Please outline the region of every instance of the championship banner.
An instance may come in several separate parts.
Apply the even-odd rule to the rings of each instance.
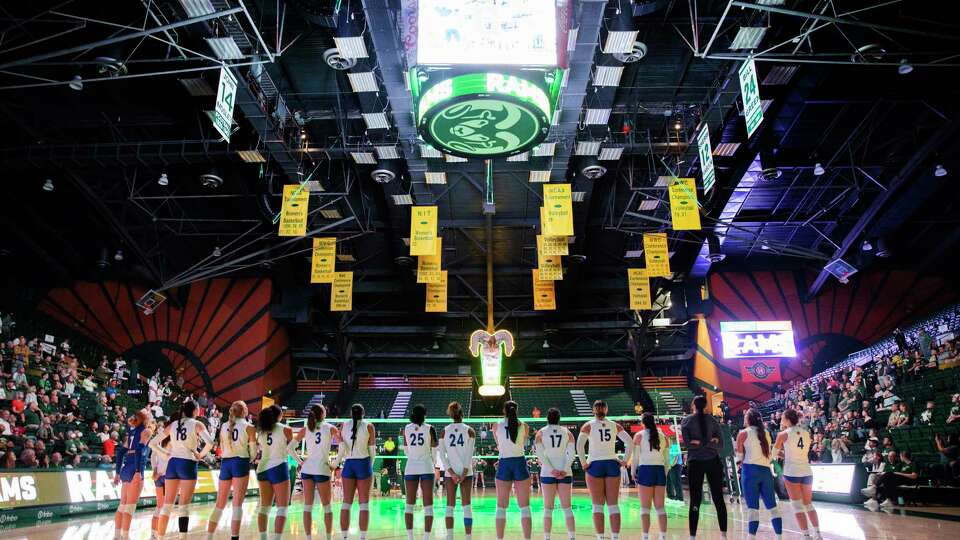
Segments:
[[[448,271],[441,271],[438,283],[428,283],[426,286],[426,294],[425,311],[429,313],[433,312],[440,313],[447,312],[447,301]]]
[[[353,275],[352,271],[334,272],[331,292],[330,311],[352,311],[352,297]]]
[[[543,184],[544,212],[546,222],[542,224],[542,232],[544,236],[573,236],[572,200],[571,187],[570,183]]]
[[[694,178],[674,178],[668,189],[672,221],[672,229],[677,230],[700,230],[701,226],[696,189],[696,183]]]
[[[282,237],[297,236],[304,236],[306,232],[310,191],[299,184],[289,184],[284,186],[281,213],[280,218],[278,235]]]
[[[648,277],[669,277],[671,272],[670,268],[667,238],[666,233],[643,233],[643,239],[644,253],[646,265],[646,272]]]
[[[335,270],[336,252],[336,237],[325,237],[323,238],[314,238],[311,262],[311,283],[332,283]]]
[[[438,236],[435,240],[435,250],[434,254],[418,256],[417,275],[417,283],[435,284],[440,282],[441,278],[442,248],[442,238]]]
[[[437,224],[438,215],[437,213],[437,206],[412,206],[411,211],[410,256],[432,255],[436,252]]]
[[[557,255],[548,255],[544,253],[544,237],[538,234],[537,239],[537,245],[538,267],[540,279],[554,281],[563,279],[562,262],[561,256]],[[559,237],[561,238],[565,240],[565,237]]]
[[[559,236],[549,236],[537,235],[537,244],[538,254],[548,255],[565,256],[569,254],[569,245],[567,237]]]
[[[741,378],[743,382],[754,383],[770,383],[781,382],[780,360],[776,359],[750,359],[748,360],[740,360],[740,366]]]
[[[628,280],[630,309],[635,311],[652,309],[652,302],[649,279],[645,269],[630,268],[628,270]]]
[[[535,310],[556,310],[556,303],[554,286],[554,282],[550,280],[544,280],[540,279],[540,274],[538,269],[532,269],[534,305]]]

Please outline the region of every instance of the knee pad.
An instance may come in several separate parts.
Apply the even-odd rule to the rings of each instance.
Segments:
[[[611,515],[616,515],[620,514],[620,509],[618,504],[614,504],[612,505],[608,505],[608,513]]]
[[[497,507],[495,513],[495,519],[505,519],[506,517],[506,508],[501,507]]]
[[[572,518],[573,516],[573,512],[571,507],[566,507],[562,508],[563,515],[567,518]]]
[[[270,512],[270,507],[264,506],[258,504],[256,514],[264,516],[268,516]]]
[[[415,509],[415,505],[413,504],[406,504],[405,506],[404,513],[407,514],[413,514]]]
[[[425,518],[427,516],[432,517],[434,514],[433,509],[433,505],[427,505],[429,506],[424,506],[424,514]]]
[[[773,508],[768,509],[768,510],[771,515],[772,519],[775,519],[782,518],[782,514],[780,508],[775,504]]]
[[[760,514],[759,509],[750,508],[747,512],[747,522],[759,522]]]
[[[332,514],[333,512],[333,510],[332,505],[327,505],[323,507],[324,509],[324,514]]]
[[[662,507],[654,507],[654,510],[659,514],[664,516],[666,515],[665,511],[665,507],[661,506]]]
[[[277,507],[275,517],[283,517],[285,518],[287,514],[288,508],[287,506],[286,506]]]
[[[802,500],[791,500],[790,504],[794,511],[794,513],[804,513],[806,510],[806,506]]]
[[[219,508],[215,508],[211,513],[208,521],[215,524],[219,523],[220,518],[222,514],[223,510]]]
[[[358,507],[359,512],[368,512],[369,510],[369,504],[367,503],[360,503],[359,502]]]
[[[463,505],[463,518],[465,526],[472,526],[472,505]]]
[[[808,513],[810,512],[814,512],[816,510],[815,509],[812,503],[804,506],[804,511]]]
[[[643,516],[649,515],[650,511],[650,509],[649,508],[641,507],[639,510],[640,515]]]
[[[522,518],[527,518],[531,517],[531,511],[529,506],[525,506],[520,508],[520,514]]]
[[[160,508],[159,513],[160,516],[170,516],[172,510],[171,505],[167,504]]]
[[[242,520],[243,510],[243,506],[239,505],[232,506],[231,521],[233,522],[237,522]]]
[[[592,512],[595,513],[603,513],[603,505],[601,504],[599,505],[596,504],[592,505]]]

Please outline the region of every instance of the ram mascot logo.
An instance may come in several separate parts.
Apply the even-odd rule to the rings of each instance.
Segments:
[[[514,351],[514,338],[508,330],[499,330],[491,334],[484,330],[477,330],[471,334],[469,349],[472,356],[479,357],[481,365],[482,384],[478,392],[484,396],[497,396],[505,394],[505,389],[501,383],[502,363],[503,355],[510,357]]]
[[[529,110],[508,102],[490,99],[485,100],[472,100],[454,105],[443,110],[433,119],[432,124],[434,136],[448,148],[468,154],[488,155],[509,152],[519,148],[534,139],[538,134],[538,122]]]

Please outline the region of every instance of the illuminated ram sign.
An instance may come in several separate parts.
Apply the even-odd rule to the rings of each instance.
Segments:
[[[723,348],[723,355],[725,359],[796,357],[796,350],[791,321],[732,321],[730,322],[721,322],[721,336]]]

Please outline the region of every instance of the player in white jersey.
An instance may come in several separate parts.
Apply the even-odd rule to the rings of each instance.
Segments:
[[[752,408],[745,414],[745,428],[738,433],[735,444],[737,461],[741,462],[741,484],[743,496],[748,508],[748,532],[750,540],[755,538],[759,527],[759,502],[761,498],[770,514],[772,525],[778,540],[782,537],[782,518],[777,503],[772,472],[770,467],[772,456],[770,436],[763,424],[760,413]]]
[[[317,404],[310,407],[306,426],[297,433],[296,438],[305,443],[306,455],[301,472],[302,489],[304,498],[303,523],[307,540],[312,540],[312,515],[315,494],[319,493],[320,503],[323,509],[325,540],[331,540],[333,524],[331,478],[336,465],[331,463],[330,453],[334,439],[339,440],[340,436],[339,430],[332,424],[325,421],[326,409],[323,405]]]
[[[660,534],[660,540],[666,540],[667,516],[664,505],[666,486],[666,472],[670,464],[669,440],[657,426],[653,416],[649,413],[642,416],[643,429],[635,434],[631,463],[634,467],[635,477],[641,504],[640,510],[642,529],[642,540],[648,540],[650,527],[650,511],[651,506],[657,511]]]
[[[550,408],[547,412],[547,425],[538,431],[535,436],[535,452],[541,467],[540,481],[544,508],[543,520],[544,540],[550,540],[552,529],[553,512],[555,496],[559,497],[569,539],[575,539],[575,524],[571,504],[573,476],[572,465],[576,455],[575,450],[576,444],[573,434],[566,428],[559,425],[561,416],[559,408]]]
[[[625,465],[625,461],[616,454],[616,443],[618,439],[623,442],[626,456],[631,456],[633,441],[623,428],[618,424],[605,418],[609,409],[604,401],[598,400],[593,403],[594,418],[582,426],[577,441],[577,451],[584,470],[588,487],[592,500],[593,522],[597,539],[602,540],[604,532],[604,503],[606,503],[609,514],[611,540],[619,540],[621,520],[618,502],[620,486],[620,467]],[[589,457],[586,451],[589,442]]]
[[[417,404],[412,407],[408,424],[401,430],[400,437],[402,448],[406,457],[404,476],[406,500],[404,518],[407,540],[413,540],[413,514],[419,489],[422,494],[424,514],[424,540],[429,540],[433,519],[433,490],[438,443],[436,431],[432,425],[425,423],[426,411],[425,405]]]
[[[369,500],[372,481],[372,463],[376,454],[376,432],[373,425],[363,419],[365,410],[361,404],[354,404],[351,408],[351,419],[346,421],[340,426],[341,440],[338,453],[337,462],[342,465],[341,478],[343,494],[340,516],[340,529],[343,540],[348,540],[351,508],[355,495],[359,500],[358,510],[359,540],[366,540],[369,521]]]
[[[795,409],[786,409],[781,418],[781,430],[773,446],[784,458],[783,476],[785,486],[804,538],[822,539],[819,529],[818,515],[812,503],[812,472],[809,462],[809,452],[812,441],[809,431],[800,426],[800,415]],[[812,532],[808,531],[808,522]]]
[[[164,437],[154,438],[151,442],[151,449],[156,451],[165,439],[170,439],[170,456],[165,474],[164,504],[160,511],[156,532],[161,538],[165,534],[171,511],[174,507],[174,503],[179,495],[179,508],[178,525],[181,538],[185,538],[189,527],[189,517],[190,507],[197,480],[198,462],[204,459],[214,445],[213,438],[204,424],[194,418],[197,410],[197,403],[188,399],[181,406],[179,419],[168,424],[163,433]],[[198,453],[197,449],[201,440],[205,443],[203,447]]]
[[[151,451],[150,462],[151,460],[152,477],[155,487],[155,499],[156,501],[154,513],[151,520],[151,538],[156,538],[157,523],[160,515],[160,512],[164,505],[164,477],[170,455],[169,450],[170,439],[164,436],[163,428],[163,424],[159,422],[155,422],[151,430],[155,433],[154,438],[159,439],[157,449]],[[153,442],[151,439],[149,447],[153,448]]]
[[[509,505],[511,488],[515,491],[521,518],[521,525],[524,540],[531,539],[532,521],[529,505],[531,482],[524,451],[528,439],[529,427],[524,423],[519,421],[517,403],[511,400],[506,402],[503,408],[505,419],[496,424],[493,431],[498,450],[499,457],[496,476],[497,505],[495,519],[497,540],[503,540],[506,523],[506,510]]]
[[[246,494],[249,481],[250,461],[256,457],[256,428],[247,419],[248,409],[244,401],[234,401],[229,410],[229,421],[219,428],[219,444],[222,452],[215,508],[209,517],[207,529],[207,540],[211,540],[217,528],[228,498],[232,491],[231,538],[235,540],[239,538],[242,515],[242,504]]]
[[[294,438],[293,430],[281,422],[283,414],[282,409],[275,404],[262,410],[258,416],[256,426],[256,440],[259,451],[259,460],[256,471],[259,489],[259,502],[257,512],[257,522],[261,540],[279,540],[283,534],[290,496],[290,481],[287,457],[292,454],[299,464],[301,460],[295,449],[298,442]],[[267,533],[270,509],[274,502],[277,507],[272,535]]]
[[[445,520],[447,540],[453,540],[454,514],[458,485],[460,493],[466,540],[472,540],[472,517],[471,494],[472,496],[474,454],[476,443],[476,433],[474,429],[463,423],[463,408],[459,402],[454,401],[447,406],[447,415],[454,421],[445,427],[440,436],[440,452],[446,495],[446,507]]]

